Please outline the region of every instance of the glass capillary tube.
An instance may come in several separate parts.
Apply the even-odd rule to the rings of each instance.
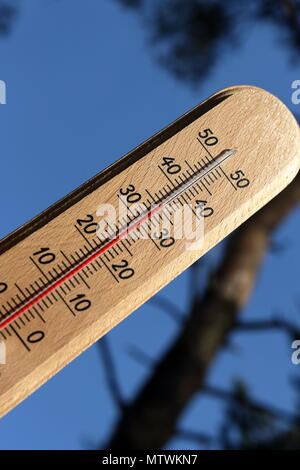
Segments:
[[[137,223],[139,226],[145,219],[149,219],[151,217],[159,210],[187,191],[191,187],[204,177],[209,173],[218,167],[227,159],[237,153],[237,149],[224,149],[221,153],[214,157],[212,161],[208,163],[200,170],[199,170],[185,182],[174,188],[174,190],[167,195],[158,202],[153,204],[151,210],[147,209],[140,214],[131,221],[124,230],[124,232],[128,233],[131,231],[131,227],[136,227]],[[119,233],[123,232],[121,229]]]

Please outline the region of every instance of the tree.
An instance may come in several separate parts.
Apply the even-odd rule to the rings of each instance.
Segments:
[[[0,34],[1,36],[5,36],[9,34],[10,33],[13,21],[14,20],[17,13],[17,10],[15,6],[10,2],[4,0],[0,0]]]
[[[116,0],[124,6],[132,9],[138,12],[144,23],[148,26],[150,43],[160,64],[176,77],[192,84],[199,83],[209,75],[221,56],[228,48],[240,45],[247,36],[247,32],[253,23],[259,21],[270,22],[275,25],[286,46],[295,58],[299,58],[300,35],[299,0],[253,0],[249,2],[242,2],[238,0],[178,0]]]

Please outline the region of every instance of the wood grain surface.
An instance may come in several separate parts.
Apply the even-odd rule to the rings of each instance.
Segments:
[[[5,414],[89,346],[106,333],[246,220],[287,186],[298,172],[300,159],[300,137],[297,123],[284,104],[267,92],[257,88],[246,86],[228,88],[214,95],[37,217],[0,242],[0,338],[6,349],[6,364],[0,364],[0,416]],[[223,152],[235,148],[235,154],[197,181],[194,185],[118,241],[112,246],[19,315],[14,315],[35,296],[39,295],[98,250],[105,238],[97,225],[104,220],[100,213],[104,203],[119,208],[128,205],[128,214],[122,214],[127,224],[137,212],[156,204],[181,186],[184,182],[196,177]],[[183,238],[176,238],[172,232],[178,221],[175,214],[180,212],[183,206],[191,216],[186,223],[187,228]],[[188,224],[199,222],[203,231],[201,240],[191,248],[193,226]],[[164,215],[169,221],[169,230],[165,232]],[[152,236],[145,237],[148,228],[152,230]]]

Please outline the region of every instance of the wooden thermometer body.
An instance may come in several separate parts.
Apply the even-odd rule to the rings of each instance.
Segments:
[[[6,363],[0,366],[0,416],[7,412],[199,258],[280,192],[294,178],[299,168],[300,139],[298,125],[286,107],[277,99],[265,91],[246,86],[228,88],[214,95],[24,226],[0,242],[0,337],[2,350],[6,349]],[[187,213],[187,225],[197,221],[202,224],[202,238],[195,243],[189,238],[192,228],[181,237],[175,237],[172,231],[178,224],[178,215],[184,208]],[[113,222],[111,218],[114,208],[120,217]],[[105,234],[100,231],[105,220]],[[167,220],[170,228],[164,228]]]

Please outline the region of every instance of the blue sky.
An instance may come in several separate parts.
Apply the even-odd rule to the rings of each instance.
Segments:
[[[211,94],[227,86],[241,84],[252,84],[266,89],[278,96],[297,114],[299,109],[290,101],[292,80],[300,79],[299,66],[292,65],[271,26],[258,24],[249,29],[242,47],[228,50],[205,83],[193,89],[177,81],[155,63],[150,48],[146,45],[144,28],[138,17],[123,9],[112,0],[69,0],[51,1],[32,0],[21,4],[21,10],[10,36],[0,41],[0,79],[7,83],[7,104],[0,107],[1,139],[1,237],[12,231]],[[108,435],[117,417],[117,410],[110,397],[97,348],[92,347],[0,421],[0,449],[80,449],[98,446]],[[242,334],[234,336],[235,352],[224,352],[219,355],[210,373],[210,382],[227,388],[237,376],[245,377],[255,397],[287,410],[293,408],[295,397],[289,383],[289,377],[299,372],[290,360],[291,350],[286,338],[277,333],[267,334]],[[267,318],[275,312],[281,312],[291,320],[299,318],[295,300],[299,294],[298,280],[300,272],[298,230],[300,219],[300,210],[295,210],[286,223],[275,233],[275,240],[287,242],[287,248],[280,256],[268,255],[260,274],[257,287],[243,315],[245,319]],[[155,359],[165,349],[176,333],[177,328],[170,318],[148,303],[133,314],[108,335],[116,362],[121,386],[125,397],[131,400],[150,371],[134,361],[127,352],[133,344]],[[196,397],[181,418],[182,428],[212,432],[222,420],[222,407],[207,397]],[[188,302],[189,273],[184,273],[159,294],[175,300],[184,312]],[[171,448],[193,448],[195,444],[175,439],[167,446]],[[211,262],[218,258],[218,246],[210,255]]]

